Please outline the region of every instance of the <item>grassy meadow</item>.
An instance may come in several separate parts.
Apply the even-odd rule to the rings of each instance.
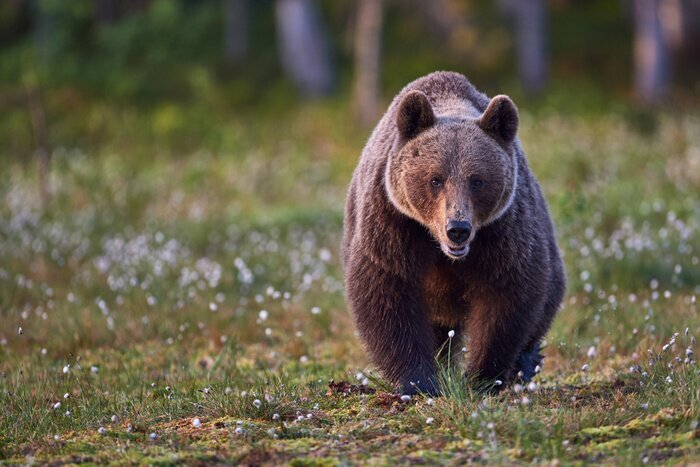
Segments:
[[[263,115],[216,116],[215,101],[196,107],[161,106],[150,112],[95,106],[53,124],[59,136],[81,119],[88,128],[73,145],[53,149],[50,205],[40,207],[34,161],[5,156],[0,168],[0,463],[222,463],[311,465],[420,463],[459,464],[470,462],[572,464],[594,462],[621,464],[700,462],[700,368],[696,363],[700,326],[700,114],[649,115],[623,111],[579,116],[544,108],[529,113],[523,105],[520,134],[531,165],[548,197],[569,277],[568,296],[547,338],[543,370],[532,384],[487,396],[471,389],[454,370],[443,369],[443,397],[403,399],[390,393],[362,351],[345,304],[340,248],[344,191],[368,134],[350,124],[344,101],[327,101]],[[7,117],[2,123],[8,152],[26,138],[23,117]]]

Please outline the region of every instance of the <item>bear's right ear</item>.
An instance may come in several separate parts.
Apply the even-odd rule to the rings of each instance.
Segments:
[[[480,128],[500,142],[507,145],[511,144],[515,139],[518,127],[519,120],[517,108],[510,98],[504,95],[499,95],[492,98],[482,116],[477,121]]]
[[[408,93],[400,102],[397,114],[397,125],[401,138],[405,141],[412,139],[423,131],[434,125],[436,119],[431,105],[426,95],[422,92],[414,90]]]

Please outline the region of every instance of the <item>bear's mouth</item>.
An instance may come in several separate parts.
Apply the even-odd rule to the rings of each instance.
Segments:
[[[449,257],[456,259],[460,259],[466,256],[469,252],[469,245],[468,243],[458,246],[454,246],[447,244],[442,243],[441,246],[444,253]]]

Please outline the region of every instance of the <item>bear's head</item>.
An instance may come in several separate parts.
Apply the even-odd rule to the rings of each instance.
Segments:
[[[411,91],[403,97],[397,108],[396,122],[398,137],[387,167],[385,182],[390,201],[399,211],[425,226],[449,258],[458,259],[466,257],[471,242],[480,228],[498,219],[509,208],[514,196],[518,176],[516,138],[519,112],[509,97],[501,95],[493,98],[483,113],[476,118],[436,115],[428,97],[420,91]]]

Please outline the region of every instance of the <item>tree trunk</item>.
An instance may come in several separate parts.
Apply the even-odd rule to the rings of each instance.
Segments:
[[[634,20],[635,26],[634,49],[635,71],[635,91],[640,100],[645,103],[654,103],[660,101],[668,87],[670,78],[669,50],[668,39],[664,33],[661,18],[661,12],[662,0],[634,0]]]
[[[454,45],[454,41],[458,40],[460,31],[465,31],[469,29],[470,25],[466,18],[459,2],[455,0],[410,0],[408,4],[410,8],[414,8],[421,13],[422,18],[427,24],[429,32],[436,35],[440,40],[445,42],[450,46]]]
[[[248,55],[249,45],[249,7],[248,0],[224,0],[224,59],[228,65],[234,67],[239,66]]]
[[[335,72],[331,56],[331,51],[327,36],[324,29],[317,2],[313,0],[276,0],[275,6],[279,45],[282,65],[285,72],[303,94],[310,97],[326,95],[333,91],[335,83]]]
[[[96,9],[98,21],[103,24],[111,24],[115,22],[117,15],[117,9],[114,0],[99,0],[97,3],[97,7]]]
[[[541,92],[547,84],[548,67],[546,11],[544,0],[502,0],[501,4],[508,14],[512,16],[515,23],[515,39],[518,73],[521,84],[527,93],[534,94]]]
[[[355,60],[354,101],[357,117],[361,125],[368,127],[374,122],[378,115],[380,96],[381,35],[383,16],[383,0],[359,0],[355,37]]]
[[[659,13],[663,34],[670,50],[674,51],[678,51],[683,48],[687,25],[687,16],[686,5],[683,0],[662,0],[660,7]]]
[[[26,90],[27,104],[35,140],[36,148],[35,154],[37,162],[39,192],[41,204],[45,208],[50,200],[49,176],[50,154],[48,127],[40,93],[38,88],[30,85],[26,85],[25,90]]]

